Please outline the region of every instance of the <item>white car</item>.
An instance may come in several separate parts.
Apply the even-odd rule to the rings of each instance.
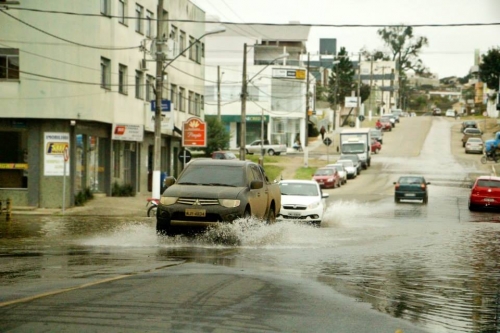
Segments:
[[[352,179],[356,178],[358,173],[357,174],[357,169],[352,160],[338,160],[337,163],[339,163],[343,165],[347,173],[347,178]]]
[[[445,116],[448,117],[455,117],[455,111],[453,109],[449,109],[445,112]]]
[[[276,220],[296,220],[306,222],[318,226],[321,224],[326,207],[326,201],[325,199],[329,197],[329,193],[323,193],[317,182],[313,180],[281,180],[279,184],[281,192],[281,208]]]
[[[329,164],[324,167],[331,167],[337,169],[338,172],[341,179],[341,184],[343,185],[347,183],[347,172],[344,167],[343,164],[339,163],[334,163],[336,164]]]

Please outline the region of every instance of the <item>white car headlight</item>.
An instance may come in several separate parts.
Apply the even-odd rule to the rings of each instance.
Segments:
[[[240,200],[228,199],[219,199],[219,202],[223,207],[230,208],[238,207],[240,204]]]
[[[163,197],[163,195],[160,199],[161,204],[166,205],[171,205],[176,203],[178,199],[178,197]]]
[[[316,202],[310,203],[307,207],[307,209],[312,209],[317,208],[320,204],[320,202],[318,201]]]
[[[330,178],[328,178],[327,181],[330,182],[334,181],[334,178],[332,177]]]

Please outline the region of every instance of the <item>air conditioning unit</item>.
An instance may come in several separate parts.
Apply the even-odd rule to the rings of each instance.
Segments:
[[[146,59],[141,59],[139,65],[140,70],[143,71],[147,71],[148,69],[147,67],[147,63]]]
[[[171,60],[176,57],[179,53],[179,47],[178,42],[172,39],[168,39],[166,47],[166,56],[167,60]]]

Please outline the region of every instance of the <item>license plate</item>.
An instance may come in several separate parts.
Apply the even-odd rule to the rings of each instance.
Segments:
[[[318,182],[319,185],[323,185],[324,183],[325,182],[320,182],[322,181]]]
[[[289,215],[292,216],[301,216],[301,214],[296,212],[289,212]]]
[[[408,197],[415,197],[415,194],[413,193],[406,193],[405,196]]]
[[[489,198],[484,198],[483,201],[488,202],[493,202],[496,200]]]
[[[206,215],[206,210],[202,209],[187,209],[185,210],[185,214],[186,216],[197,217],[205,217]]]

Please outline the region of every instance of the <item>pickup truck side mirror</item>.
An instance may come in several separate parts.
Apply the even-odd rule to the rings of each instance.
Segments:
[[[176,183],[176,178],[172,176],[169,176],[165,178],[161,188],[161,193],[163,193],[166,189]]]
[[[257,180],[252,180],[250,184],[250,189],[259,189],[263,188],[263,181]]]

